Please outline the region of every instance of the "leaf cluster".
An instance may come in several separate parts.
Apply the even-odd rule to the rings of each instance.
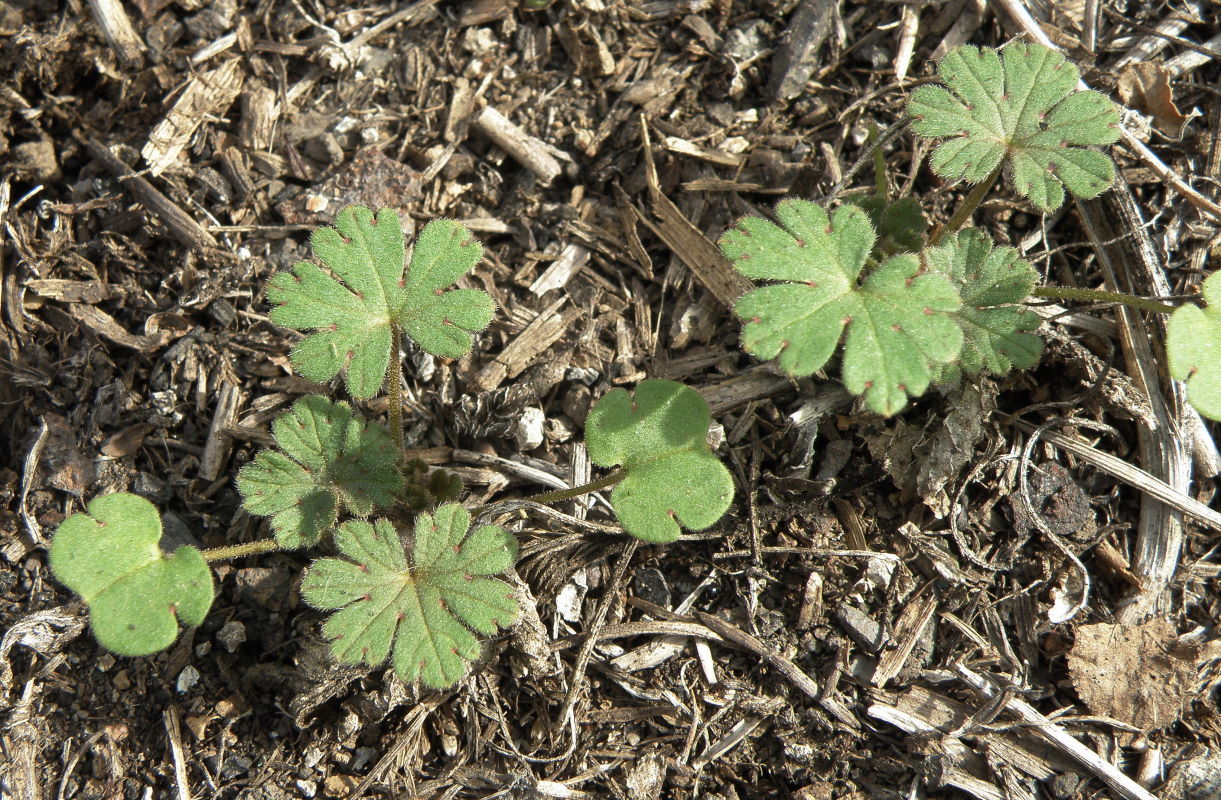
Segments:
[[[517,551],[516,539],[495,524],[470,528],[470,512],[454,502],[463,490],[458,477],[403,458],[390,429],[361,417],[350,404],[308,394],[271,425],[275,446],[259,453],[236,477],[245,511],[268,518],[275,537],[256,550],[310,547],[331,534],[342,558],[321,558],[310,567],[301,586],[304,599],[318,609],[333,612],[323,626],[337,660],[377,665],[389,658],[400,678],[439,688],[454,684],[480,652],[480,639],[515,621],[519,609],[511,587],[493,576],[511,567]],[[305,261],[271,279],[272,320],[307,333],[291,354],[294,366],[307,378],[324,382],[341,374],[353,398],[367,398],[383,385],[402,333],[432,354],[457,358],[470,350],[473,334],[488,325],[494,305],[484,291],[450,288],[480,261],[482,249],[465,228],[450,219],[426,224],[406,262],[400,218],[392,211],[350,207],[310,238],[321,265]],[[51,545],[52,571],[90,606],[92,627],[102,645],[123,655],[147,655],[173,643],[179,623],[199,624],[213,601],[209,559],[252,553],[241,545],[208,552],[185,546],[170,555],[160,551],[161,519],[149,501],[127,493],[98,498],[62,524]],[[682,525],[699,531],[715,523],[726,511],[734,491],[731,478],[705,441],[711,418],[706,402],[693,390],[670,381],[644,381],[633,395],[617,388],[590,410],[588,446],[595,464],[618,467],[611,503],[628,533],[652,542],[673,541]]]
[[[775,358],[788,374],[805,377],[825,367],[842,343],[841,371],[844,384],[878,414],[890,415],[902,409],[909,398],[921,395],[934,380],[947,380],[958,370],[973,374],[985,369],[1004,375],[1013,366],[1030,366],[1037,361],[1042,341],[1025,331],[1037,326],[1036,316],[1012,307],[1026,297],[1038,274],[1010,248],[994,248],[987,234],[971,228],[919,253],[904,252],[888,256],[878,251],[879,237],[865,208],[847,203],[830,215],[811,201],[788,199],[776,204],[776,222],[747,216],[720,238],[721,249],[744,276],[774,282],[745,294],[734,307],[743,324],[743,347],[760,358]],[[915,238],[917,226],[909,221],[898,237],[888,234],[886,247]]]

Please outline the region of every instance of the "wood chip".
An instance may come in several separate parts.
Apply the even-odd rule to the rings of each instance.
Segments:
[[[244,79],[240,59],[234,57],[215,69],[194,76],[167,115],[152,131],[142,151],[142,156],[149,165],[150,175],[159,175],[176,161],[180,153],[185,149],[198,126],[209,117],[223,115],[237,97]]]

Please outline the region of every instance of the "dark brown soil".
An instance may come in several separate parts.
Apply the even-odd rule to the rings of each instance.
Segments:
[[[891,420],[866,413],[829,376],[793,381],[742,353],[730,304],[742,289],[713,244],[725,226],[789,193],[821,199],[864,156],[870,126],[886,131],[947,46],[1002,43],[1022,33],[1004,2],[559,0],[538,11],[503,0],[348,5],[310,0],[139,0],[126,4],[0,0],[0,798],[772,798],[1134,798],[1097,777],[1107,763],[1165,799],[1217,797],[1218,564],[1215,525],[1161,504],[1146,491],[1150,476],[1217,510],[1215,426],[1199,428],[1108,307],[1048,318],[1049,344],[1038,369],[928,394]],[[48,572],[46,547],[58,523],[99,494],[129,490],[155,501],[174,540],[210,547],[262,538],[266,524],[242,512],[232,476],[267,442],[270,420],[315,386],[291,372],[287,354],[299,335],[271,325],[263,288],[269,276],[308,256],[308,231],[350,203],[398,208],[413,227],[439,215],[463,220],[488,248],[469,285],[490,291],[500,309],[470,356],[453,363],[409,353],[405,430],[417,455],[464,478],[470,505],[543,491],[523,465],[570,482],[588,462],[576,444],[591,398],[652,376],[681,380],[709,398],[737,490],[731,513],[713,529],[661,548],[531,515],[505,518],[524,546],[517,570],[533,601],[521,626],[490,643],[466,680],[447,693],[403,686],[389,669],[337,668],[297,587],[313,552],[277,553],[220,566],[212,614],[162,655],[133,659],[107,655],[87,633],[87,611]],[[1115,147],[1125,186],[1046,220],[1002,187],[975,219],[1060,284],[1189,295],[1208,269],[1218,224],[1172,189],[1134,149]],[[1170,65],[1171,100],[1189,118],[1180,138],[1163,102],[1154,129],[1127,121],[1165,163],[1211,199],[1221,176],[1216,50],[1217,6],[1105,3],[1098,21],[1083,21],[1082,4],[1059,3],[1044,27],[1095,87],[1115,96],[1125,60]],[[893,190],[925,196],[928,214],[942,220],[960,192],[926,172],[928,147],[902,132],[884,148]],[[492,107],[529,136],[532,169],[490,139],[481,110]],[[1082,763],[1014,715],[1020,700],[1096,755]],[[1128,245],[1147,236],[1163,285],[1140,270]],[[520,424],[527,407],[544,412],[543,442],[535,447]],[[1144,473],[1121,481],[1093,455],[1113,454]],[[996,697],[970,689],[969,675],[983,675]],[[1159,319],[1138,340],[1160,349]],[[132,29],[104,37],[100,18]],[[873,185],[864,168],[844,188]],[[1060,622],[1084,589],[1085,608]],[[614,523],[595,505],[590,522]]]

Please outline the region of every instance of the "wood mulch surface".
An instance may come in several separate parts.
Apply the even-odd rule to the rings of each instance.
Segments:
[[[790,194],[816,198],[873,185],[866,136],[900,122],[904,100],[948,48],[965,42],[998,46],[1038,23],[1099,89],[1153,114],[1124,118],[1157,162],[1129,143],[1113,148],[1125,180],[1107,195],[1045,219],[1001,188],[976,219],[1059,284],[1122,287],[1146,296],[1189,295],[1210,267],[1221,156],[1216,3],[1050,3],[1022,24],[1017,1],[559,0],[538,11],[503,0],[348,5],[310,0],[68,0],[0,0],[0,798],[797,798],[804,799],[1221,798],[1216,445],[1154,362],[1162,320],[1046,305],[1048,348],[1038,369],[928,394],[891,420],[867,413],[830,377],[793,381],[742,353],[731,305],[747,286],[714,246],[725,226]],[[270,324],[263,288],[271,275],[308,256],[308,231],[348,204],[397,207],[413,229],[438,215],[462,220],[488,247],[469,284],[491,292],[500,309],[470,356],[454,362],[409,353],[405,429],[414,454],[463,478],[471,505],[583,481],[591,471],[579,435],[591,400],[651,376],[684,381],[709,399],[738,494],[719,525],[666,547],[628,544],[599,504],[561,506],[572,522],[529,514],[507,519],[522,541],[523,623],[492,642],[467,679],[448,693],[402,685],[389,670],[336,667],[296,587],[311,553],[279,553],[220,566],[211,616],[154,658],[118,658],[101,651],[85,628],[85,610],[47,571],[46,545],[57,524],[97,494],[131,490],[156,502],[173,539],[209,547],[261,538],[263,523],[241,511],[232,475],[269,441],[269,421],[316,386],[292,373],[287,355],[298,335]],[[902,131],[884,147],[894,191],[920,194],[939,220],[961,192],[927,173],[928,146]],[[1172,188],[1161,164],[1195,187],[1199,199]]]

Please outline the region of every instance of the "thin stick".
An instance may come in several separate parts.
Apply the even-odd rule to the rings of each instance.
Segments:
[[[402,333],[401,329],[397,323],[391,322],[392,349],[388,375],[390,427],[395,444],[400,454],[404,453],[405,447],[402,429],[402,401],[401,390],[402,376],[401,365],[402,353],[401,349]]]
[[[210,563],[216,561],[227,560],[274,551],[282,549],[278,542],[273,538],[241,544],[203,550],[202,553],[206,561]]]

